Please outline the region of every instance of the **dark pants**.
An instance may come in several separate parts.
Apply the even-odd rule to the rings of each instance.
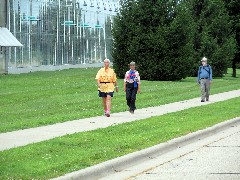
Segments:
[[[126,96],[127,104],[132,112],[133,111],[137,108],[136,107],[135,105],[137,90],[138,89],[136,86],[135,88],[133,83],[128,83],[126,86]]]

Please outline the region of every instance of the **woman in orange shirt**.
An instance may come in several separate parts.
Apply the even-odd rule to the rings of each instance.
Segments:
[[[116,92],[118,92],[117,79],[114,70],[109,67],[110,63],[110,61],[109,59],[105,59],[104,62],[104,67],[99,70],[96,76],[96,78],[98,85],[99,97],[102,97],[102,100],[104,108],[104,114],[108,117],[110,117],[111,101],[112,96],[113,98],[114,89],[114,85],[116,89]]]

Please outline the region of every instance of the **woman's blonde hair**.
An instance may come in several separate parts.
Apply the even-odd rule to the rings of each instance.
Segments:
[[[110,60],[109,59],[105,59],[104,62],[106,62],[110,63]]]

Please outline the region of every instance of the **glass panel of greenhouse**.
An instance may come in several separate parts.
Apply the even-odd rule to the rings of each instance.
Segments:
[[[8,11],[8,28],[13,34],[23,45],[23,47],[11,47],[9,55],[9,67],[22,67],[48,65],[58,66],[56,65],[95,63],[102,62],[105,57],[111,59],[112,38],[111,33],[111,26],[114,16],[117,13],[119,6],[118,0],[9,0]]]

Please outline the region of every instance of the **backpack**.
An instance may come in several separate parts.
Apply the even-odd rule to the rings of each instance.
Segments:
[[[208,72],[208,73],[210,77],[210,65],[207,64],[206,68],[207,66],[209,68],[209,72],[205,67],[206,66],[200,66],[199,69],[200,71],[200,68],[203,69]]]

